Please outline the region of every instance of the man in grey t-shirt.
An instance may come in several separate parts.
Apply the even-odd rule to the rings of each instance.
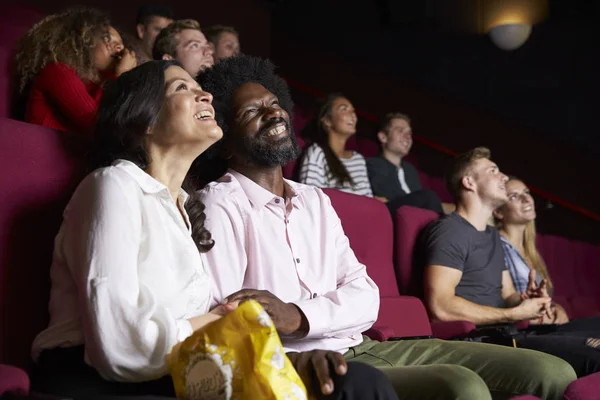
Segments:
[[[499,234],[495,227],[487,226],[483,231],[479,231],[458,213],[452,213],[432,225],[429,229],[426,236],[426,265],[439,265],[455,269],[463,274],[455,290],[455,295],[477,304],[490,307],[505,308],[505,303],[502,295],[502,285],[505,268],[503,251]]]
[[[477,148],[457,157],[448,178],[448,186],[457,203],[457,209],[455,213],[432,224],[424,233],[424,248],[425,258],[424,283],[426,305],[433,320],[452,321],[467,320],[479,325],[486,325],[530,320],[534,323],[542,323],[544,315],[550,312],[551,300],[543,284],[537,287],[534,281],[529,282],[525,299],[516,291],[509,273],[504,264],[503,251],[498,232],[487,224],[494,210],[508,201],[505,184],[508,179],[489,158],[491,153],[486,148]],[[600,371],[600,351],[587,344],[587,336],[597,337],[596,329],[591,333],[574,328],[560,329],[553,335],[533,335],[517,338],[517,346],[550,354],[569,362],[579,377]]]

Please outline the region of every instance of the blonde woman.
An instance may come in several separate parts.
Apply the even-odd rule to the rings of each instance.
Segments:
[[[516,290],[523,296],[531,296],[532,292],[543,291],[548,295],[552,295],[553,285],[545,263],[536,246],[536,233],[535,220],[536,216],[535,203],[529,189],[524,182],[517,178],[511,176],[506,184],[508,202],[494,212],[494,218],[496,226],[500,233],[503,246],[506,267],[509,271]],[[570,321],[565,309],[559,304],[554,303],[549,313],[533,323],[544,324],[556,324],[561,325],[559,332],[577,332],[586,331],[597,336],[600,331],[600,318],[589,318]]]

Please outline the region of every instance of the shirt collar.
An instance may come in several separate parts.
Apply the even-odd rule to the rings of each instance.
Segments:
[[[400,167],[398,167],[387,159],[383,154],[384,153],[380,153],[379,157],[386,162],[386,164],[396,170],[403,169],[404,163],[404,158],[402,158]]]
[[[271,192],[265,189],[244,175],[232,169],[227,170],[239,183],[251,203],[253,208],[259,209],[265,206],[274,199],[279,198]],[[284,179],[284,196],[290,198],[294,207],[301,208],[304,204],[299,193],[300,186],[295,182]]]
[[[148,194],[156,194],[164,192],[170,197],[169,189],[163,184],[155,179],[130,160],[118,159],[112,163],[112,166],[123,170],[133,177],[143,191]],[[179,199],[184,205],[189,196],[184,190],[180,188],[179,193]]]

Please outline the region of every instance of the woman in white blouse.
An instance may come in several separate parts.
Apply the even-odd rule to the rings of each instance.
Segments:
[[[64,211],[62,225],[56,238],[51,273],[50,324],[34,341],[31,351],[36,364],[32,378],[33,389],[40,392],[85,399],[105,399],[174,397],[173,383],[167,374],[166,357],[175,344],[233,309],[237,305],[221,305],[209,311],[210,278],[199,254],[210,250],[215,244],[205,227],[202,203],[194,197],[193,227],[184,205],[189,196],[181,187],[193,160],[222,137],[222,131],[215,121],[211,94],[205,92],[176,61],[150,61],[124,74],[106,88],[99,110],[96,131],[96,164],[100,167],[82,181]],[[297,368],[309,388],[333,378],[326,392],[333,391],[334,398],[396,399],[393,389],[382,373],[366,365],[351,363],[347,365],[340,354],[327,351],[314,351],[301,354]],[[338,375],[328,370],[329,362]]]
[[[124,75],[106,89],[99,112],[96,134],[99,168],[82,181],[64,211],[62,225],[56,238],[51,272],[50,325],[34,340],[32,353],[38,364],[34,380],[43,390],[56,384],[58,371],[73,373],[64,378],[84,391],[100,382],[85,369],[91,366],[107,381],[135,382],[150,381],[166,376],[165,357],[176,343],[226,312],[222,306],[208,312],[209,278],[198,251],[208,251],[213,244],[207,231],[203,242],[197,244],[192,240],[190,223],[184,205],[188,196],[181,186],[191,164],[195,158],[222,137],[222,131],[215,121],[211,95],[203,91],[190,75],[173,62],[149,62]],[[127,393],[135,388],[119,384],[105,387],[107,394],[120,391]],[[172,385],[166,385],[167,393],[172,393]]]

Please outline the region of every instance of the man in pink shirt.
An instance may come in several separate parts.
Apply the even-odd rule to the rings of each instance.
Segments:
[[[292,131],[289,115],[292,108],[290,94],[283,80],[274,74],[274,67],[269,61],[247,56],[238,56],[223,61],[199,77],[202,88],[213,94],[217,120],[224,131],[224,138],[197,165],[193,172],[200,180],[225,174],[199,192],[206,207],[206,225],[215,241],[214,249],[204,255],[213,280],[213,305],[239,300],[254,299],[261,303],[272,317],[287,350],[297,352],[318,349],[333,350],[344,354],[346,358],[383,368],[402,398],[491,399],[491,393],[503,395],[531,393],[549,399],[558,399],[575,376],[569,365],[554,357],[531,351],[483,344],[432,340],[399,341],[382,343],[363,338],[361,333],[371,327],[377,317],[379,305],[378,289],[354,254],[328,197],[319,189],[283,179],[281,166],[298,157],[299,149]]]

